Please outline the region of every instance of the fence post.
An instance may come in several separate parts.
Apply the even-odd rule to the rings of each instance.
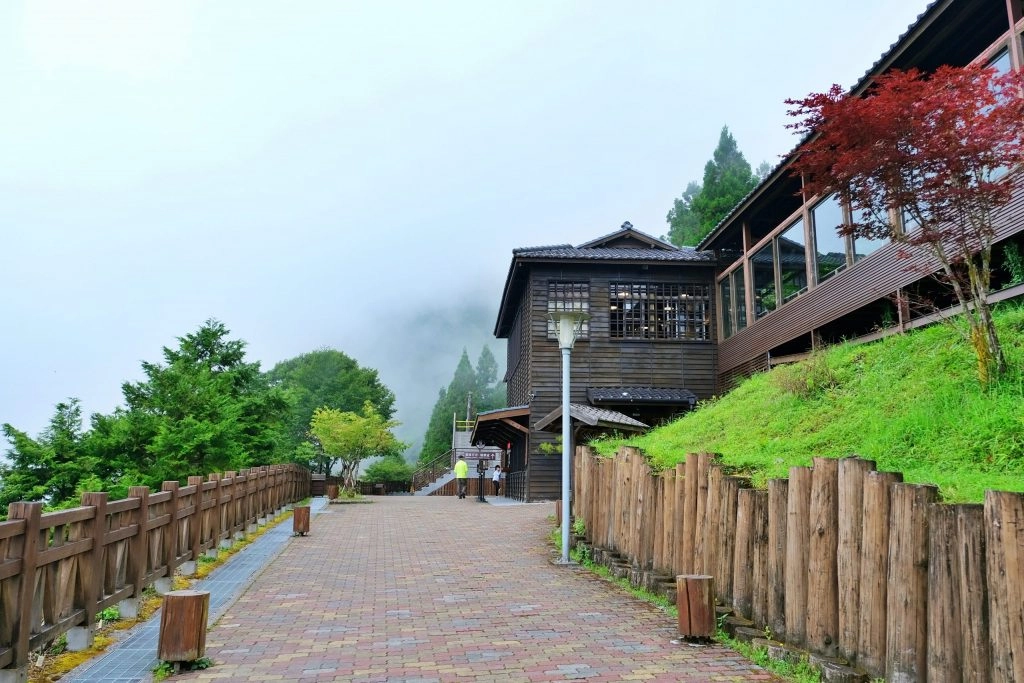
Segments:
[[[166,573],[154,581],[157,593],[162,595],[172,590],[172,584],[173,574],[177,566],[179,529],[179,481],[163,481],[161,490],[171,493],[167,504],[169,517],[167,524],[163,531],[162,538],[162,563]]]
[[[768,597],[766,622],[775,640],[784,640],[787,631],[786,614],[786,562],[787,540],[787,514],[789,491],[789,479],[776,478],[768,481]]]
[[[808,467],[791,467],[788,487],[785,574],[785,615],[787,643],[803,647],[807,638],[807,583],[810,493],[812,477],[812,470]]]
[[[863,484],[866,473],[875,469],[874,461],[853,457],[839,460],[838,485],[838,524],[837,577],[839,597],[838,610],[838,652],[849,661],[855,661],[858,647],[860,592],[860,572],[863,525]]]
[[[104,550],[105,546],[107,492],[88,492],[82,494],[81,505],[94,507],[94,516],[87,524],[88,535],[93,541],[93,546],[81,561],[82,567],[84,621],[82,625],[71,628],[67,633],[67,646],[70,651],[81,651],[91,646],[94,638],[94,626],[98,609],[98,604],[105,596]]]
[[[138,618],[139,603],[144,589],[147,571],[149,552],[148,543],[149,533],[148,529],[149,513],[149,489],[146,485],[129,488],[129,497],[139,499],[139,505],[135,512],[134,519],[136,526],[136,534],[131,540],[129,548],[128,580],[133,584],[132,596],[119,602],[119,611],[121,618],[130,619]]]
[[[924,679],[927,665],[927,632],[928,532],[928,507],[937,498],[937,489],[933,486],[905,484],[894,484],[891,490],[891,505],[887,604],[886,677],[889,681],[911,681]]]
[[[957,587],[960,576],[957,542],[957,506],[936,503],[929,506],[928,517],[928,537],[927,650],[927,681],[960,681],[962,672],[962,645],[960,592]]]
[[[13,651],[13,668],[27,671],[30,653],[29,646],[31,633],[33,626],[33,616],[37,611],[33,609],[36,581],[36,570],[39,552],[40,530],[40,521],[42,510],[42,502],[15,502],[8,505],[8,520],[25,520],[25,527],[21,552],[22,569],[19,581],[17,599],[18,615],[14,623],[14,631],[12,641]]]
[[[891,492],[892,486],[902,480],[902,474],[891,472],[868,472],[865,476],[863,486],[862,553],[861,551],[859,626],[857,663],[874,678],[884,677],[886,656],[887,588],[889,559]]]
[[[812,485],[809,509],[810,529],[808,552],[807,613],[807,642],[810,649],[818,653],[830,656],[836,655],[838,636],[838,585],[837,580],[838,518],[838,462],[835,458],[813,457]]]
[[[985,492],[984,515],[986,534],[986,557],[992,652],[992,680],[997,681],[1024,681],[1024,494],[991,490]]]

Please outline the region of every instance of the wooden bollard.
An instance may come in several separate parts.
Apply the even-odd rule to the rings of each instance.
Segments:
[[[326,486],[326,495],[329,500],[333,500],[337,498],[339,493],[339,486],[335,484],[331,484]]]
[[[676,580],[679,636],[687,638],[711,638],[715,635],[716,621],[714,579],[709,575],[677,575]]]
[[[295,506],[293,509],[293,534],[304,535],[310,532],[310,507],[306,505],[304,506]]]
[[[191,662],[204,657],[210,593],[208,591],[180,590],[166,593],[163,600],[158,647],[158,659],[167,662]]]

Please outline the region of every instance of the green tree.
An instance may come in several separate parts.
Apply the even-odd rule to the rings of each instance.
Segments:
[[[699,182],[691,181],[687,186],[680,198],[676,198],[666,217],[670,227],[666,240],[677,246],[695,246],[704,235],[701,228],[700,216],[693,210],[693,201],[700,193],[702,188]]]
[[[0,479],[3,483],[0,493],[0,509],[6,510],[8,504],[21,500],[42,501],[50,507],[61,507],[77,502],[78,485],[83,478],[96,470],[97,458],[88,456],[83,446],[82,420],[79,399],[72,398],[57,405],[47,428],[35,439],[5,423],[1,428],[11,447],[6,451],[7,463],[0,465]]]
[[[703,183],[701,193],[694,199],[693,208],[700,215],[702,229],[705,237],[729,213],[738,202],[752,190],[757,183],[757,178],[752,171],[750,165],[740,151],[727,126],[723,126],[718,143],[712,158],[705,166]]]
[[[283,389],[272,387],[256,362],[245,362],[245,341],[228,339],[229,331],[220,321],[209,320],[196,332],[179,338],[179,348],[163,348],[164,364],[142,362],[145,381],[123,384],[122,389],[127,405],[129,439],[144,446],[143,461],[135,463],[139,468],[160,480],[179,480],[191,474],[237,469],[254,464],[280,460],[281,434],[289,406]]]
[[[361,462],[367,458],[379,456],[400,456],[407,445],[397,439],[391,431],[399,422],[383,418],[368,400],[364,405],[361,413],[341,411],[330,408],[319,408],[315,410],[310,425],[310,431],[321,446],[326,456],[332,459],[332,465],[340,461],[343,486],[349,489],[355,489],[355,475]]]
[[[465,419],[468,410],[470,419],[477,413],[501,407],[505,404],[504,384],[497,381],[498,365],[489,348],[485,346],[478,359],[476,370],[470,362],[468,352],[464,349],[448,387],[440,390],[432,412],[418,460],[425,463],[451,449],[452,433],[452,418]]]
[[[752,171],[750,165],[739,150],[736,142],[727,126],[723,126],[718,143],[712,158],[706,163],[702,183],[690,182],[681,197],[675,200],[666,218],[670,226],[668,240],[678,246],[694,246],[710,233],[717,225],[759,182],[760,177]],[[767,163],[762,163],[757,172],[766,174],[769,170]]]
[[[413,468],[399,455],[388,455],[370,464],[361,477],[362,481],[369,483],[398,483],[408,486],[412,480]]]
[[[284,436],[284,451],[294,456],[298,447],[308,439],[308,428],[314,412],[317,408],[326,407],[352,412],[360,411],[365,401],[370,401],[376,411],[386,419],[390,419],[394,413],[395,395],[380,381],[377,370],[363,367],[343,352],[332,349],[319,349],[279,363],[267,373],[267,379],[287,392],[291,403]],[[305,457],[304,451],[297,457]]]

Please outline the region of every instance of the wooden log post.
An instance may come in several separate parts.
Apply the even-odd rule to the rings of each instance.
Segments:
[[[209,591],[182,590],[168,592],[164,597],[161,615],[158,649],[158,659],[167,662],[192,662],[205,656],[205,646],[210,595]]]
[[[838,590],[837,567],[838,529],[838,462],[835,458],[814,457],[813,462],[812,485],[809,509],[810,521],[810,536],[808,548],[807,619],[807,645],[813,652],[832,657],[837,653],[838,629]]]
[[[706,574],[707,555],[710,547],[711,534],[708,522],[708,495],[715,458],[712,454],[700,453],[697,460],[697,472],[694,485],[696,492],[695,510],[696,510],[693,533],[694,540],[693,551],[691,562],[693,574]]]
[[[752,552],[751,567],[752,583],[751,618],[756,628],[761,629],[769,626],[768,617],[768,601],[772,586],[769,579],[768,570],[769,543],[768,534],[768,491],[761,489],[753,490],[753,502],[751,514],[752,531],[751,536]]]
[[[928,513],[928,566],[927,680],[933,683],[958,682],[962,681],[962,647],[960,589],[957,584],[960,580],[959,555],[957,532],[958,505],[931,504]]]
[[[306,505],[301,505],[293,507],[293,533],[302,536],[310,532],[310,506]]]
[[[732,604],[735,614],[748,619],[752,617],[753,576],[754,530],[753,522],[755,489],[743,489],[738,492],[734,561],[733,570],[733,595]]]
[[[992,660],[988,604],[979,595],[987,584],[986,573],[986,533],[983,505],[957,505],[956,546],[959,551],[958,560],[960,574],[958,585],[961,616],[963,679],[966,683],[984,683],[993,679],[991,672]]]
[[[734,568],[737,534],[737,511],[739,491],[750,486],[749,479],[726,475],[722,480],[720,491],[721,498],[718,511],[717,547],[715,551],[716,569],[712,574],[716,579],[716,590],[723,605],[731,605],[733,597]]]
[[[684,561],[684,549],[685,543],[684,538],[686,507],[686,488],[685,475],[686,467],[685,462],[676,463],[675,470],[673,500],[672,508],[673,512],[672,521],[672,575],[686,573],[683,569]]]
[[[856,660],[859,632],[860,579],[861,549],[863,526],[863,483],[865,474],[875,469],[874,461],[852,457],[839,460],[838,485],[838,524],[837,575],[839,600],[838,605],[838,653],[852,663]]]
[[[812,470],[808,467],[791,467],[790,471],[787,516],[785,576],[785,615],[787,643],[801,648],[807,641],[806,611],[807,607],[807,589],[808,543],[810,535],[809,511],[812,475]]]
[[[893,484],[891,491],[891,497],[886,637],[886,680],[899,683],[923,680],[926,674],[927,656],[927,631],[928,535],[928,506],[935,502],[938,490],[934,486],[903,484]]]
[[[774,639],[785,640],[786,632],[786,618],[785,609],[786,581],[785,562],[787,547],[787,518],[789,479],[776,479],[768,480],[768,527],[767,610],[766,625]]]
[[[984,518],[986,534],[986,564],[992,655],[992,681],[999,683],[1005,681],[1024,681],[1024,494],[1000,491],[985,491]]]
[[[890,529],[891,487],[902,480],[902,474],[891,472],[867,472],[864,477],[863,490],[862,546],[859,584],[860,596],[857,660],[858,665],[874,678],[880,678],[885,675],[887,606]]]
[[[714,636],[716,628],[715,591],[713,577],[708,575],[678,575],[676,579],[679,636],[686,638],[710,638]]]
[[[338,498],[338,494],[339,488],[337,484],[328,484],[326,487],[326,492],[328,500],[334,500]]]
[[[697,522],[697,500],[699,455],[690,452],[686,457],[682,482],[683,491],[681,501],[682,537],[680,543],[679,569],[681,574],[691,574],[695,572],[694,551]]]
[[[718,549],[719,517],[719,509],[722,498],[721,492],[723,475],[722,468],[717,465],[712,465],[709,469],[707,480],[707,491],[704,516],[701,521],[702,531],[698,532],[700,536],[700,542],[697,568],[700,574],[714,576],[717,565],[716,553]],[[719,593],[722,588],[716,584],[715,588]]]

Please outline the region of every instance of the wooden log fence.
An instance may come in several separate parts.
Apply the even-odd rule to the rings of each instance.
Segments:
[[[28,665],[31,654],[78,626],[90,631],[99,611],[127,599],[141,597],[143,590],[162,578],[170,578],[185,562],[196,561],[203,551],[217,548],[220,542],[245,533],[249,526],[310,495],[310,473],[296,465],[278,465],[213,475],[205,482],[202,477],[190,477],[184,488],[177,482],[164,482],[161,492],[152,492],[146,487],[132,487],[127,498],[109,502],[106,492],[84,493],[80,507],[43,514],[41,502],[13,502],[8,509],[8,520],[0,523],[0,669],[20,669]]]
[[[791,467],[789,479],[770,479],[766,491],[751,489],[748,480],[732,475],[710,454],[689,454],[684,462],[665,472],[653,472],[638,449],[624,448],[613,457],[600,457],[581,446],[575,456],[573,515],[585,523],[585,541],[599,560],[629,567],[630,580],[650,586],[693,574],[712,576],[718,613],[731,612],[791,649],[804,650],[829,662],[844,661],[854,674],[894,681],[1024,681],[1024,494],[989,490],[982,505],[943,505],[936,487],[904,484],[900,473],[876,472],[874,462],[853,457],[839,459],[813,458],[813,467]]]

